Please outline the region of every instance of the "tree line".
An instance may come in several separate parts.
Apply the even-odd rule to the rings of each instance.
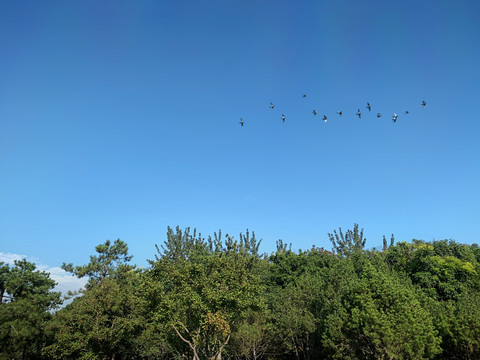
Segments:
[[[267,255],[260,252],[260,241],[248,230],[237,239],[219,232],[205,238],[194,230],[168,228],[166,240],[157,250],[146,269],[132,265],[127,243],[119,240],[99,244],[87,265],[62,264],[62,268],[77,277],[88,277],[86,288],[76,294],[71,293],[73,300],[63,307],[61,294],[54,291],[55,283],[47,273],[37,270],[35,265],[25,260],[18,261],[12,266],[0,263],[0,359],[191,359],[195,360],[252,359],[480,359],[480,249],[478,245],[460,244],[452,240],[396,242],[393,235],[389,241],[384,237],[382,249],[366,249],[362,229],[355,223],[353,229],[344,232],[341,228],[328,235],[332,245],[331,251],[315,246],[307,250],[293,251],[290,245],[278,240],[276,252]]]

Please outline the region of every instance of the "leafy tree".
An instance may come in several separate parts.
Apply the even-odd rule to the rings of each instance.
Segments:
[[[138,339],[146,328],[147,322],[144,317],[145,301],[139,294],[138,288],[134,285],[140,281],[141,274],[137,272],[131,272],[126,280],[120,281],[114,278],[108,278],[102,279],[101,284],[90,286],[82,296],[75,298],[73,302],[56,314],[56,318],[49,329],[54,333],[55,340],[53,344],[45,348],[44,352],[53,358],[62,359],[120,359],[131,358],[140,354],[139,343]]]
[[[128,255],[128,248],[127,244],[119,239],[116,239],[113,244],[108,240],[103,244],[98,245],[95,249],[98,254],[90,256],[90,262],[86,265],[74,267],[72,263],[67,264],[65,263],[62,264],[62,269],[80,278],[87,276],[89,277],[91,283],[98,283],[103,279],[109,277],[113,277],[117,278],[128,272],[135,267],[127,263],[132,259],[132,256]]]
[[[313,351],[314,334],[317,327],[318,320],[312,310],[312,296],[321,284],[320,278],[303,275],[296,284],[292,283],[280,291],[279,295],[274,305],[273,320],[276,338],[280,342],[279,346],[288,357],[299,359],[310,359],[312,355]]]
[[[350,270],[344,268],[343,275],[348,274],[349,278],[338,292],[338,296],[325,307],[328,313],[322,325],[323,329],[323,344],[332,358],[397,359],[413,358],[417,359],[432,358],[441,351],[439,344],[440,340],[434,327],[431,316],[416,297],[413,287],[384,268],[379,269],[366,260],[350,264]],[[325,281],[330,282],[330,278]]]
[[[148,272],[150,288],[149,297],[154,310],[153,315],[158,324],[167,324],[175,336],[169,340],[176,345],[177,355],[183,355],[188,352],[196,359],[220,359],[225,348],[229,342],[234,328],[245,318],[248,311],[257,308],[261,302],[262,288],[260,278],[253,270],[258,259],[251,253],[256,251],[254,245],[250,248],[230,240],[224,245],[210,239],[207,243],[202,237],[184,236],[189,232],[180,233],[177,227],[177,234],[168,231],[163,254],[159,253],[155,261],[151,261],[152,269]],[[182,238],[186,238],[187,244],[180,243]],[[178,252],[177,249],[186,249]]]
[[[0,305],[0,358],[17,359],[23,359],[40,358],[41,349],[46,339],[45,327],[51,316],[51,311],[61,304],[60,293],[52,291],[56,284],[50,277],[48,273],[37,270],[35,264],[23,260],[15,261],[13,268],[6,265],[0,264],[0,290],[2,297]]]
[[[128,264],[132,257],[128,253],[128,245],[119,239],[112,244],[108,239],[104,244],[98,245],[96,249],[98,255],[90,257],[89,264],[75,267],[71,264],[64,264],[63,268],[79,277],[89,276],[90,280],[82,296],[75,298],[73,302],[57,313],[55,320],[51,325],[50,329],[54,334],[54,342],[43,351],[53,358],[66,359],[109,359],[131,358],[144,352],[145,346],[142,350],[142,333],[148,329],[148,323],[144,318],[145,306],[145,299],[139,294],[142,281],[142,273],[134,270],[134,266]]]
[[[273,324],[271,322],[271,313],[265,308],[261,308],[257,310],[247,310],[245,317],[238,325],[232,335],[232,348],[229,353],[233,354],[235,359],[259,360],[265,357],[267,353],[273,351],[275,341],[274,338]]]
[[[353,230],[348,230],[344,235],[340,227],[338,232],[335,229],[333,234],[329,233],[328,236],[333,245],[335,252],[341,256],[346,257],[357,251],[363,250],[366,240],[363,236],[363,229],[359,230],[359,225],[355,223]]]
[[[480,322],[480,299],[477,292],[469,290],[460,295],[457,301],[452,300],[444,301],[435,301],[430,298],[428,304],[434,320],[434,324],[440,335],[442,340],[441,346],[443,351],[439,358],[444,359],[480,359],[480,329],[478,325]]]
[[[443,300],[456,299],[465,289],[470,288],[479,289],[480,283],[479,273],[480,269],[475,257],[475,253],[470,247],[458,244],[452,241],[436,241],[432,243],[428,243],[419,240],[415,240],[410,244],[403,242],[389,248],[386,254],[386,262],[393,268],[399,271],[405,272],[411,278],[413,283],[418,284],[430,297],[434,297]]]

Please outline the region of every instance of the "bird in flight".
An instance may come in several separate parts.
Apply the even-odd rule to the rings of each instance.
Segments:
[[[342,116],[342,111],[337,111],[337,114],[341,116]]]
[[[377,118],[379,118],[383,115],[381,113],[377,113]]]
[[[284,124],[285,121],[285,116],[283,113],[281,118]]]
[[[369,102],[367,102],[367,104],[366,108],[370,111],[371,111],[371,106]]]
[[[360,120],[361,118],[361,113],[359,108],[356,114],[359,118]]]
[[[305,98],[308,96],[305,94],[304,93],[302,97]]]
[[[271,101],[270,103],[270,108],[273,109],[274,107],[273,103]]]
[[[322,120],[326,123],[327,121],[327,117],[328,116],[324,115]]]
[[[398,116],[395,112],[394,114],[392,120],[394,123],[397,121]]]
[[[424,102],[423,100],[421,105],[425,108],[426,104],[425,100]]]
[[[240,118],[240,124],[242,128],[244,125],[244,123],[243,118]]]
[[[408,109],[406,112],[405,110],[405,114],[409,114],[409,113]]]
[[[314,116],[318,115],[317,114],[316,110],[314,109],[312,113],[313,113]]]

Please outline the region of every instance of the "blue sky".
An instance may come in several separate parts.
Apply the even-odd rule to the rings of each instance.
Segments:
[[[143,265],[156,254],[154,245],[164,242],[167,226],[197,228],[204,236],[219,230],[235,235],[248,228],[263,240],[262,251],[272,252],[278,239],[305,250],[313,244],[330,248],[327,233],[359,223],[364,229],[368,247],[380,246],[383,235],[395,234],[397,241],[451,239],[464,243],[480,242],[477,229],[480,216],[480,158],[478,101],[480,94],[480,4],[476,1],[249,1],[44,1],[0,2],[0,252],[12,255],[23,254],[55,268],[65,261],[85,265],[97,244],[119,238],[127,242],[136,264]],[[354,116],[359,107],[363,114],[361,121]],[[365,108],[367,100],[374,106],[371,113]],[[391,120],[393,113],[400,114],[395,125]],[[325,113],[329,119],[326,124],[320,119]],[[425,110],[419,103],[428,101]]]

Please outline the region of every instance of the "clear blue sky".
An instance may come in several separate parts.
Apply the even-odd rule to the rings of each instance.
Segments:
[[[263,240],[262,251],[272,252],[278,238],[305,250],[313,245],[331,248],[327,234],[337,228],[350,229],[355,222],[365,229],[368,247],[380,246],[383,235],[395,234],[397,241],[426,240],[451,238],[463,243],[480,242],[478,227],[480,216],[480,115],[480,2],[476,1],[203,1],[81,1],[2,1],[0,9],[0,253],[29,255],[50,266],[58,266],[64,261],[85,265],[97,244],[119,238],[127,242],[136,264],[143,265],[156,254],[154,245],[164,242],[167,226],[196,227],[205,236],[219,229],[234,235],[248,228]],[[354,117],[358,107],[363,111],[362,120]],[[400,115],[396,124],[390,121],[394,112]],[[371,114],[365,108],[367,100],[373,106]],[[321,119],[324,113],[329,117],[326,125]],[[428,101],[425,110],[419,103]],[[344,117],[335,115],[341,108]]]

